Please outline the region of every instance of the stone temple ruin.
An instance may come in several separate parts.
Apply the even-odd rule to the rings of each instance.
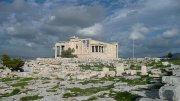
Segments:
[[[57,58],[61,56],[62,51],[67,50],[69,48],[73,49],[74,51],[74,53],[73,54],[78,56],[78,58],[89,58],[106,59],[117,59],[118,57],[118,44],[117,42],[109,43],[99,41],[88,38],[89,39],[79,39],[78,37],[72,36],[74,37],[71,37],[69,41],[66,42],[62,41],[56,43],[55,46],[55,58]]]
[[[31,73],[32,71],[32,76],[37,77],[50,77],[55,78],[80,79],[89,79],[95,77],[101,78],[104,77],[111,77],[127,75],[136,75],[139,71],[141,74],[142,75],[148,75],[147,72],[146,66],[141,66],[141,70],[138,70],[126,69],[130,67],[126,67],[125,63],[119,63],[118,60],[98,60],[100,59],[95,60],[76,58],[37,58],[36,60],[32,60],[28,62],[26,62],[24,67],[28,67],[32,68]],[[100,67],[96,67],[103,64],[104,65],[101,70],[95,70],[99,68]],[[81,65],[88,66],[92,66],[91,68],[87,69],[87,67],[83,68],[82,69]],[[110,68],[107,66],[111,64],[113,67]],[[27,75],[29,75],[28,73]]]

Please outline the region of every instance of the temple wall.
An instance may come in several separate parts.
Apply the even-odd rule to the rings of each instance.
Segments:
[[[55,48],[56,46],[55,51],[55,58],[58,57],[59,55],[57,56],[57,53],[63,51],[62,50],[62,46],[64,50],[67,50],[69,48],[74,49],[74,53],[72,53],[78,56],[78,58],[89,58],[106,59],[114,59],[118,58],[118,43],[108,43],[94,40],[90,39],[79,39],[76,37],[73,38],[69,40],[71,41],[60,43],[56,43]],[[57,48],[57,46],[60,47],[60,51]]]

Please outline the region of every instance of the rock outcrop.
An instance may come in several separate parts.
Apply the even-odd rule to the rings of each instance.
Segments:
[[[159,99],[145,98],[141,98],[137,100],[142,101],[180,101],[180,79],[179,75],[180,69],[175,69],[177,70],[173,70],[173,75],[171,76],[163,76],[162,79],[162,83],[166,84],[160,88],[159,91]]]

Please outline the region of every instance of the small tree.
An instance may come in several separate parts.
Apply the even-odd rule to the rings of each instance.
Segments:
[[[168,58],[172,58],[172,56],[173,56],[171,52],[169,52],[167,56]]]
[[[20,59],[13,59],[12,62],[12,66],[11,64],[12,69],[18,70],[18,69],[24,65],[24,61],[23,61]]]
[[[21,67],[25,64],[23,63],[25,62],[20,59],[11,59],[7,54],[3,54],[2,56],[2,60],[1,58],[3,66],[5,66],[9,68],[10,69],[17,70],[21,68],[19,67]]]
[[[3,54],[1,59],[2,61],[2,65],[8,67],[9,67],[11,63],[11,59],[10,58],[7,54]]]
[[[74,52],[74,49],[68,48],[67,50],[63,51],[62,51],[61,55],[62,53],[61,57],[68,58],[73,58],[78,56],[76,55],[71,54]]]

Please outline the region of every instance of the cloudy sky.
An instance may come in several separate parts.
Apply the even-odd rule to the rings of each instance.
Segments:
[[[135,40],[135,57],[154,56],[161,56],[170,52],[180,52],[180,0],[0,0],[0,54],[7,53],[11,55],[17,56],[40,57],[52,57],[54,53],[53,47],[55,42],[64,40],[68,40],[68,37],[75,35],[81,37],[81,38],[88,37],[108,42],[115,41],[119,42],[119,51],[120,57],[132,57],[132,40]]]

